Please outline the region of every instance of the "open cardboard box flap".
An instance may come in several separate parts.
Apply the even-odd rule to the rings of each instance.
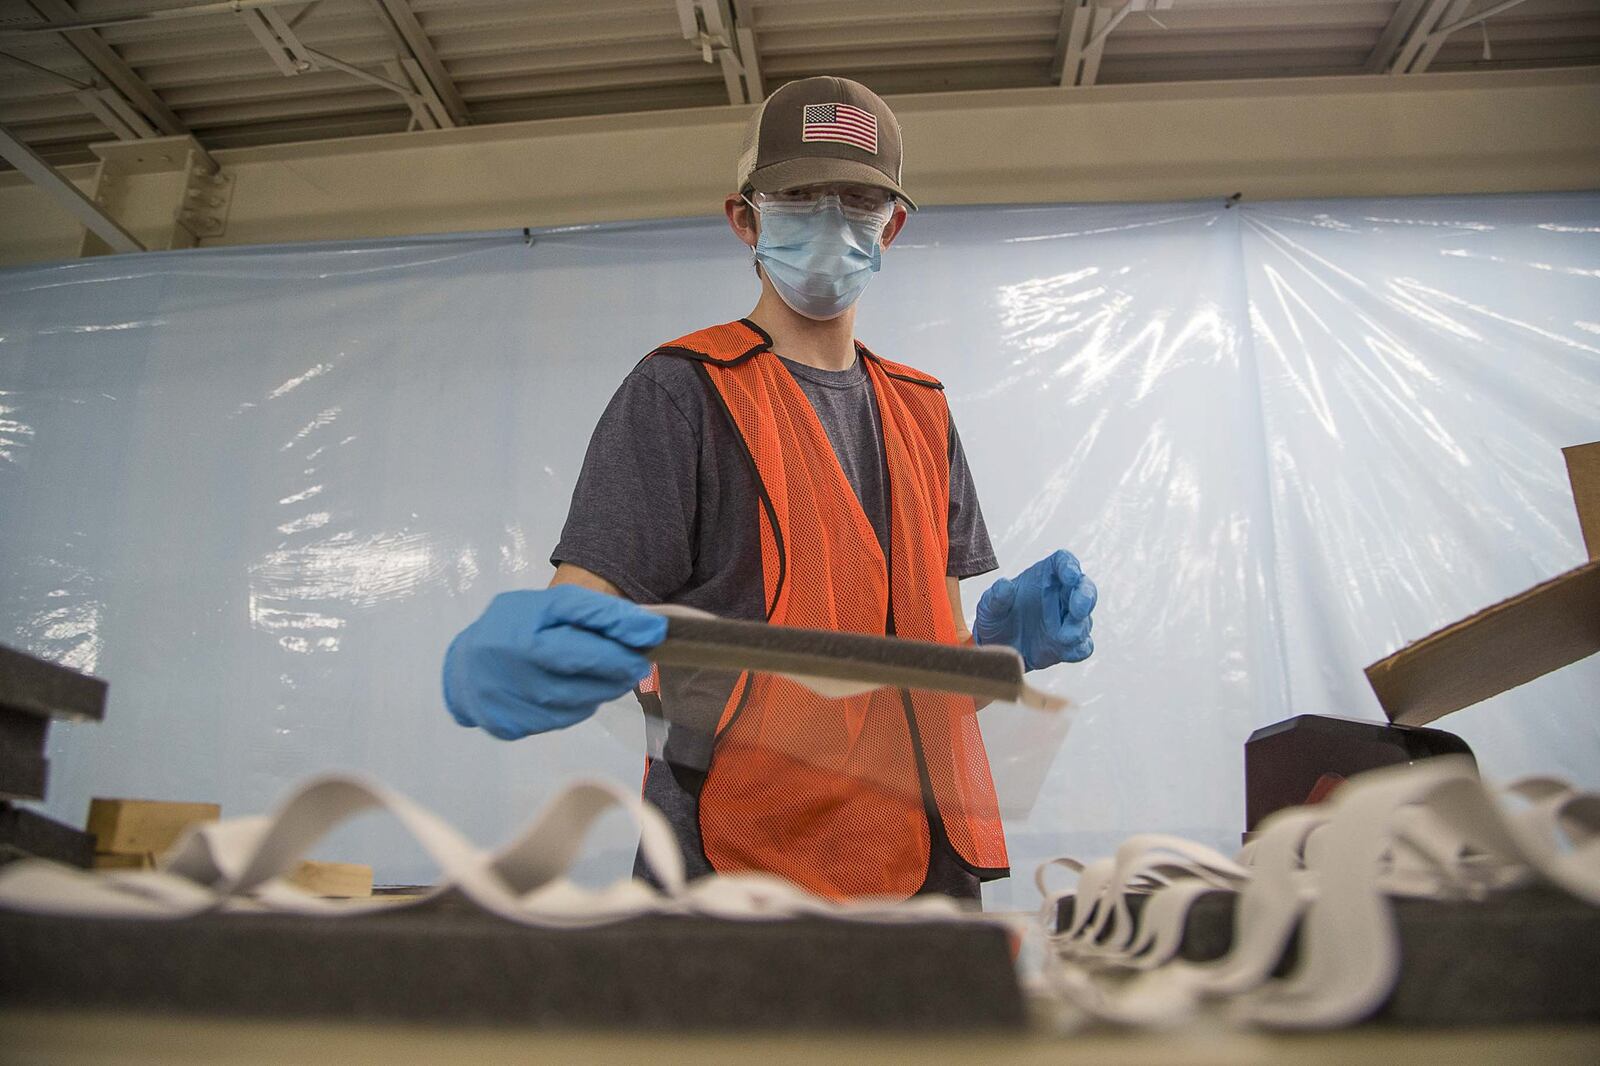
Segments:
[[[1600,651],[1600,442],[1564,449],[1589,562],[1442,629],[1367,667],[1365,673],[1388,718],[1398,725],[1422,725]]]

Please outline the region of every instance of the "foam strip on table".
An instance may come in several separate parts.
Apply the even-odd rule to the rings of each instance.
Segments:
[[[39,716],[81,720],[100,720],[104,718],[107,686],[105,681],[0,644],[0,707]]]

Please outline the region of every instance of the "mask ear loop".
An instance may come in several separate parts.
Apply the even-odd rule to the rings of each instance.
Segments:
[[[738,195],[750,208],[755,219],[760,220],[760,208],[749,196],[742,192]],[[752,265],[760,276],[760,267],[756,245],[751,245],[750,248]]]

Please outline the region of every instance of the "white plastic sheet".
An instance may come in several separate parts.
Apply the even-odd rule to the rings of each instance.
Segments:
[[[1005,573],[1061,545],[1078,553],[1101,588],[1094,659],[1041,678],[1080,706],[1068,736],[1002,708],[987,712],[986,730],[1028,734],[1055,757],[1038,767],[997,742],[999,789],[1028,813],[1009,822],[1015,869],[1063,852],[1098,853],[1135,830],[1163,830],[1228,847],[1243,825],[1242,743],[1253,727],[1304,712],[1380,717],[1360,667],[1441,624],[1573,565],[1584,557],[1558,447],[1600,437],[1600,194],[1417,200],[927,210],[915,216],[864,299],[858,334],[878,351],[944,377]],[[642,735],[630,700],[567,732],[508,745],[453,725],[439,704],[437,668],[447,640],[501,588],[542,585],[590,427],[618,380],[655,343],[746,312],[756,296],[748,260],[720,220],[512,235],[115,257],[0,273],[0,640],[100,674],[113,685],[105,724],[53,728],[50,814],[78,822],[91,794],[216,799],[233,815],[261,810],[307,772],[348,767],[394,782],[482,842],[502,839],[566,779],[595,774],[636,782]],[[1600,782],[1599,662],[1588,661],[1447,719],[1500,779],[1537,771]],[[426,880],[432,871],[385,826],[353,826],[327,844],[328,857],[374,859],[380,881]],[[590,866],[597,880],[626,867],[634,845],[621,824]],[[1037,897],[1025,877],[989,887],[990,905],[1023,907]],[[969,614],[987,578],[965,589]]]

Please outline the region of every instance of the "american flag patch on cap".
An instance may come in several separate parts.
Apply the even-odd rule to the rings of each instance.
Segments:
[[[822,141],[842,143],[854,146],[876,155],[878,148],[877,118],[869,111],[844,103],[806,105],[803,109],[802,142]]]

